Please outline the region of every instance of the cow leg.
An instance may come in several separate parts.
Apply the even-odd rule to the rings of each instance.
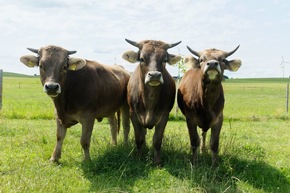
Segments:
[[[203,131],[202,132],[202,138],[200,148],[202,154],[205,154],[206,147],[205,149],[206,143],[206,136],[207,132]]]
[[[125,143],[128,143],[130,128],[130,123],[129,108],[127,104],[125,105],[121,108],[122,120],[123,131],[124,135],[124,139]]]
[[[221,116],[218,121],[211,129],[211,134],[210,145],[212,153],[212,167],[216,167],[217,166],[218,156],[219,140],[220,133],[223,122],[223,116]]]
[[[50,161],[54,162],[58,162],[61,157],[62,146],[63,142],[64,139],[66,134],[67,128],[66,129],[57,117],[56,119],[57,127],[57,132],[56,134],[57,138],[57,142],[55,146],[54,150],[50,159]]]
[[[155,130],[153,138],[154,156],[154,162],[156,165],[160,165],[161,163],[160,151],[162,143],[164,132],[168,119],[168,113],[167,115],[162,117],[160,122],[155,126]]]
[[[89,147],[90,149],[90,144],[91,136],[94,124],[94,122],[95,118],[93,116],[89,115],[88,115],[81,120],[82,128],[82,132],[80,142],[82,147],[84,151],[84,161],[89,161],[91,160],[90,156],[90,152]]]
[[[197,126],[194,122],[194,121],[188,118],[186,118],[187,125],[189,134],[193,157],[192,156],[193,163],[195,163],[197,158],[197,149],[200,143],[200,141],[197,130]]]
[[[144,143],[146,144],[145,139],[147,132],[146,128],[144,128],[138,120],[136,115],[134,113],[131,117],[131,120],[134,128],[135,140],[138,153],[138,154],[140,157],[142,153],[142,149],[141,149]]]
[[[112,143],[113,145],[117,145],[117,137],[118,129],[117,122],[115,114],[112,115],[108,117],[108,121],[110,125],[111,134],[112,138]]]

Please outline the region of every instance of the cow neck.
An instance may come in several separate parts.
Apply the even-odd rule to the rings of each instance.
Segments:
[[[52,99],[55,106],[56,111],[57,115],[60,120],[64,120],[65,117],[64,117],[66,113],[65,112],[65,102],[66,100],[64,98],[65,95],[64,94],[65,91],[63,90],[57,97],[53,98]]]
[[[155,108],[157,105],[159,101],[162,85],[160,85],[156,87],[154,87],[147,85],[144,84],[144,98],[145,104],[147,107],[147,108],[151,110]]]
[[[206,107],[211,108],[215,105],[217,100],[218,100],[220,95],[222,91],[222,85],[220,81],[214,81],[204,80],[202,81],[203,93],[203,105]]]

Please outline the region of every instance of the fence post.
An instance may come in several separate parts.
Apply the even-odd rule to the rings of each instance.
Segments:
[[[0,69],[0,111],[2,108],[2,92],[3,88],[2,90],[3,86],[3,71],[4,70]]]
[[[289,83],[287,83],[286,90],[286,113],[288,113],[288,107],[289,93]]]

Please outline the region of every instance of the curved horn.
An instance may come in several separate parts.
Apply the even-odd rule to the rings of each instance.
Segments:
[[[229,52],[224,52],[226,57],[226,58],[236,52],[240,45],[238,45],[235,49]]]
[[[34,53],[38,54],[38,49],[28,48],[27,47],[28,50]]]
[[[68,51],[68,55],[74,54],[78,51]]]
[[[200,57],[201,54],[200,53],[193,50],[188,46],[187,45],[187,49],[193,54],[198,57]]]
[[[125,39],[128,43],[140,49],[141,45],[138,43],[134,41],[127,39]]]
[[[178,42],[170,44],[167,44],[167,49],[174,47],[181,43],[181,41]]]

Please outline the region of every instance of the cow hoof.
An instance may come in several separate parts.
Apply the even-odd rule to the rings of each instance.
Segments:
[[[162,165],[162,161],[160,157],[161,156],[158,156],[154,158],[154,164],[159,167],[163,166]]]
[[[49,161],[52,163],[57,163],[58,164],[59,163],[59,159],[52,157],[51,157]]]
[[[83,162],[87,163],[91,162],[91,158],[89,157],[84,157]]]
[[[214,169],[218,168],[219,165],[217,161],[213,162],[212,161],[211,169],[216,170]]]
[[[161,168],[163,167],[162,162],[160,161],[157,162],[156,160],[154,163],[156,167]]]

